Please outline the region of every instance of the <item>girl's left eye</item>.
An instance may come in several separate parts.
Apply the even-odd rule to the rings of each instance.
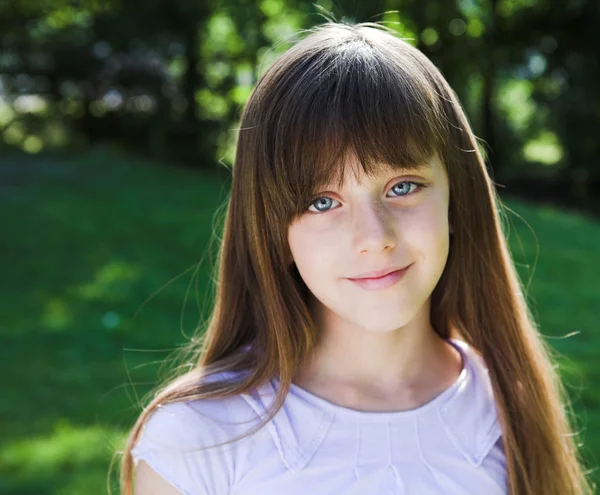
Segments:
[[[396,189],[396,193],[399,195],[395,197],[403,197],[412,194],[417,190],[425,187],[424,184],[411,181],[402,181],[395,184],[390,190],[393,190],[399,186],[408,186],[400,188],[400,193]],[[315,199],[309,206],[309,212],[314,213],[322,213],[331,209],[331,208],[324,209],[318,210],[310,210],[310,207],[315,205],[319,202],[321,202],[321,206],[328,206],[323,204],[321,200],[325,200],[336,201],[326,196],[322,196]],[[416,186],[412,191],[408,192],[411,185]]]
[[[401,185],[415,185],[417,190],[419,188],[423,185],[422,184],[410,181],[402,181],[397,183],[390,189],[392,190],[398,186]],[[410,191],[412,192],[410,193],[405,194],[401,194],[401,196],[405,196],[413,192],[415,191]],[[411,187],[407,188],[410,189],[410,188]]]

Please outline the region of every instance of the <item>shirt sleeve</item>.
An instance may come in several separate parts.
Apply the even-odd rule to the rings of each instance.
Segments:
[[[135,466],[141,458],[158,474],[184,495],[225,495],[230,493],[234,477],[233,444],[199,450],[207,447],[225,442],[230,439],[222,427],[211,417],[202,414],[198,407],[192,407],[183,401],[164,405],[153,411],[147,420],[131,453]]]

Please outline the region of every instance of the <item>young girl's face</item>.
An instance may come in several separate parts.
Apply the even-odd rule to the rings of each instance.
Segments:
[[[349,170],[345,175],[343,187],[329,186],[318,192],[316,201],[309,206],[304,214],[296,218],[289,226],[288,239],[294,261],[303,280],[316,299],[322,303],[320,309],[346,321],[372,331],[390,331],[410,323],[420,310],[428,310],[428,300],[443,272],[449,252],[449,225],[448,220],[449,188],[446,170],[438,155],[434,154],[423,171],[399,172],[389,168],[373,178],[366,176],[358,166],[358,177]],[[383,288],[369,289],[351,280],[367,272],[392,268],[407,268],[403,276],[393,284]]]

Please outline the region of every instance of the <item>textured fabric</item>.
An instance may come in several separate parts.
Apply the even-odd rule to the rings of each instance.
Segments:
[[[429,402],[416,409],[398,412],[365,412],[342,407],[310,393],[294,384],[283,407],[265,427],[253,435],[225,446],[198,451],[202,447],[224,442],[254,426],[274,398],[278,383],[275,378],[252,393],[224,399],[210,399],[167,404],[151,415],[132,453],[136,464],[141,458],[184,495],[259,495],[270,494],[301,495],[409,495],[460,495],[475,494],[498,495],[507,493],[506,465],[500,426],[490,381],[483,360],[464,341],[449,340],[463,355],[463,370],[455,383]]]

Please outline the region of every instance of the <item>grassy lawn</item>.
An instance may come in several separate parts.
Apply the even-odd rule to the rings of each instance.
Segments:
[[[161,371],[160,362],[192,334],[206,305],[202,297],[207,289],[213,250],[208,250],[216,210],[227,195],[227,181],[212,176],[122,157],[102,150],[79,158],[13,155],[0,161],[1,250],[0,323],[0,382],[3,394],[0,411],[0,494],[106,494],[106,476],[112,451],[138,413],[138,399],[148,392]],[[600,334],[597,330],[600,312],[600,222],[584,216],[506,199],[508,206],[516,213],[509,215],[511,245],[542,332],[563,356],[560,369],[571,394],[589,463],[595,465],[600,456],[600,371]]]

